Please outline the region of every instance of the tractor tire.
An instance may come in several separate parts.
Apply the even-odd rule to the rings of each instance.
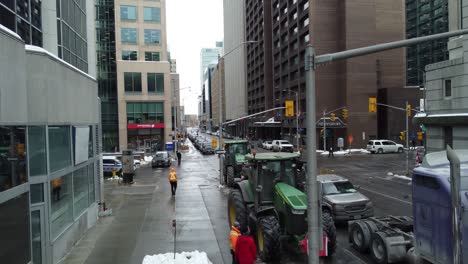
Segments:
[[[259,255],[262,261],[267,262],[277,259],[281,247],[280,244],[280,228],[278,220],[275,216],[265,216],[258,219],[256,231],[256,235],[257,247]]]
[[[244,200],[240,191],[241,190],[234,189],[229,192],[228,201],[228,215],[229,225],[232,226],[236,220],[240,223],[241,227],[246,227],[247,225],[247,212],[246,207],[244,203]]]
[[[226,168],[226,185],[231,188],[234,187],[235,182],[234,177],[235,177],[234,168],[231,166],[230,166]]]
[[[328,238],[328,256],[332,256],[336,251],[337,246],[336,229],[333,219],[331,215],[326,213],[322,213],[322,227],[326,234]]]

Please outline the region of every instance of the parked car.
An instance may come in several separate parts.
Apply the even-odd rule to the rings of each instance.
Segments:
[[[294,149],[293,145],[291,144],[286,140],[273,140],[272,143],[272,150],[275,152],[290,152],[292,153]]]
[[[355,187],[349,180],[344,177],[332,174],[317,175],[317,179],[320,184],[321,190],[322,192],[323,210],[331,214],[335,221],[344,221],[360,219],[371,217],[374,215],[373,205],[369,198],[359,192],[358,191],[359,187]]]
[[[263,148],[267,150],[271,150],[272,146],[272,141],[264,141],[262,145]]]
[[[111,172],[114,171],[118,174],[116,175],[121,175],[122,173],[122,163],[117,157],[113,156],[104,156],[103,159],[102,163],[103,165],[103,171],[104,175],[108,175],[113,173]]]
[[[159,151],[153,156],[152,163],[152,168],[163,166],[167,167],[171,166],[171,158],[168,152],[166,151]]]
[[[202,153],[203,154],[214,154],[215,152],[213,148],[212,149],[212,145],[211,142],[203,142],[203,143],[200,150]]]
[[[384,153],[395,152],[402,153],[404,149],[403,145],[394,142],[389,140],[370,140],[367,145],[367,150],[372,153],[380,153],[378,154]]]

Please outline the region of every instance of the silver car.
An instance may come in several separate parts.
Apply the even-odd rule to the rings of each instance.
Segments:
[[[347,179],[341,176],[332,174],[317,175],[318,182],[321,184],[322,195],[324,210],[330,212],[335,222],[361,219],[371,217],[374,215],[373,205],[369,198],[359,192],[358,191],[358,187],[354,187],[352,183]]]

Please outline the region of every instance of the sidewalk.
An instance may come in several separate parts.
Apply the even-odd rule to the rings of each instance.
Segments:
[[[128,186],[122,186],[115,182],[105,181],[105,195],[107,206],[113,210],[113,216],[100,218],[97,225],[91,229],[87,233],[61,263],[68,264],[115,264],[142,263],[144,256],[170,252],[174,252],[174,238],[172,224],[172,219],[177,221],[176,252],[199,250],[206,252],[212,263],[224,263],[221,250],[215,235],[215,224],[211,221],[199,186],[218,185],[213,174],[213,181],[208,181],[207,173],[212,174],[216,171],[214,168],[206,169],[213,166],[202,156],[193,150],[188,153],[184,153],[180,167],[173,163],[179,177],[177,195],[172,198],[167,177],[170,168],[163,168],[153,169],[149,166],[141,167],[134,178],[135,184]],[[224,251],[225,243],[229,243],[227,239],[221,243]],[[226,234],[230,231],[226,230]]]

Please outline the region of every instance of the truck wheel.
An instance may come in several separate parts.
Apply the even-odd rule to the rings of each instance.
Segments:
[[[386,248],[384,237],[385,239],[385,234],[381,232],[377,232],[372,234],[370,244],[370,251],[372,258],[376,263],[380,264],[384,264],[388,263],[388,257],[387,246]]]
[[[228,218],[230,226],[232,226],[236,220],[240,223],[241,227],[246,227],[247,223],[247,214],[246,209],[242,195],[240,191],[240,190],[235,189],[230,191],[228,198]]]
[[[328,238],[328,256],[332,256],[335,253],[337,245],[336,232],[336,228],[334,224],[334,222],[330,214],[324,213],[322,213],[322,227],[326,234]]]
[[[275,216],[265,216],[258,219],[257,226],[257,234],[256,238],[258,251],[261,259],[266,262],[276,259],[280,250],[280,228],[278,220]]]
[[[226,172],[227,176],[226,179],[226,183],[228,186],[229,187],[233,187],[235,182],[234,179],[235,175],[234,172],[234,168],[231,166],[230,166],[226,168],[227,174]]]
[[[360,252],[365,252],[368,250],[371,237],[371,233],[368,227],[365,223],[361,222],[355,222],[350,226],[349,240],[351,243],[353,248]]]

